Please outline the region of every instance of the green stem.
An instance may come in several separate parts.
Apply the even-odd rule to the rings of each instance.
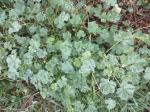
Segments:
[[[118,44],[122,41],[119,41],[117,42],[106,51],[105,54],[106,54],[111,50]]]

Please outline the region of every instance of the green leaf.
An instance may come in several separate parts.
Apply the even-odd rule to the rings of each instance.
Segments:
[[[67,13],[63,12],[58,16],[59,17],[55,19],[55,23],[57,27],[57,28],[61,29],[65,26],[65,22],[66,22],[70,19],[70,15]]]
[[[128,56],[123,55],[120,57],[122,65],[122,67],[128,67],[129,65],[136,64],[140,64],[142,66],[144,64],[146,64],[146,60],[140,57],[137,53],[134,52],[127,55]]]
[[[96,22],[94,21],[88,23],[88,28],[87,29],[89,33],[91,33],[96,34],[98,29],[98,26]]]
[[[20,16],[18,15],[23,15],[23,14],[25,10],[25,5],[23,1],[19,1],[14,4],[14,8],[10,10],[9,11],[9,17],[13,19],[16,19]]]
[[[117,93],[118,95],[121,99],[122,100],[126,100],[126,101],[130,98],[132,98],[135,90],[135,86],[133,86],[133,85],[126,82],[124,82],[119,86],[121,87],[117,89]]]
[[[61,70],[66,73],[73,73],[74,71],[74,69],[71,63],[67,61],[67,62],[62,63],[61,66]]]
[[[17,32],[22,28],[21,24],[17,21],[14,21],[11,25],[11,26],[8,31],[9,33],[9,34]]]
[[[37,28],[36,26],[32,25],[33,26],[29,26],[28,28],[30,32],[31,34],[32,32],[32,34],[36,32]]]
[[[130,45],[133,45],[134,43],[132,32],[129,31],[127,32],[121,30],[119,31],[118,32],[114,34],[114,41],[119,42],[121,42],[122,41],[125,46],[125,44]],[[126,42],[127,43],[125,43],[125,42]]]
[[[98,112],[96,107],[95,107],[94,103],[91,102],[85,110],[84,112]]]
[[[138,64],[133,64],[135,65],[130,65],[129,70],[134,73],[140,73],[144,71],[144,69],[142,65]]]
[[[23,14],[23,13],[25,10],[25,5],[23,1],[18,1],[20,2],[16,2],[14,7],[15,13],[17,13],[19,15]]]
[[[41,0],[32,0],[35,2],[41,2]]]
[[[74,66],[76,67],[80,67],[82,63],[80,59],[79,58],[75,58],[73,62]]]
[[[34,62],[34,66],[33,64],[35,70],[39,70],[42,69],[42,65],[40,63],[36,62]]]
[[[112,65],[116,65],[119,64],[119,63],[115,55],[109,54],[107,56],[110,64]]]
[[[115,11],[113,10],[107,13],[107,21],[109,21],[115,23],[118,21],[119,21],[120,17],[120,15]]]
[[[45,49],[38,49],[36,52],[37,56],[40,58],[42,58],[46,57],[47,53]]]
[[[12,50],[12,44],[9,42],[5,42],[4,44],[4,48],[10,50]]]
[[[107,104],[107,109],[110,110],[114,109],[116,106],[116,101],[110,98],[109,97],[106,101],[105,99],[105,103]]]
[[[55,0],[50,1],[52,2],[52,5],[56,6],[57,4],[58,6],[63,5],[64,1],[60,0],[55,1]]]
[[[149,81],[150,79],[150,67],[147,67],[145,70],[144,79]]]
[[[45,37],[43,36],[47,36],[48,32],[48,29],[46,28],[41,28],[40,31],[40,36]]]
[[[23,61],[25,65],[32,65],[33,61],[32,63],[33,59],[33,56],[28,52],[29,53],[25,53],[23,57]]]
[[[56,46],[59,48],[57,49],[60,49],[62,56],[63,59],[66,60],[68,59],[71,54],[72,50],[72,44],[68,41],[64,41],[66,42],[58,42]]]
[[[14,79],[19,78],[19,73],[17,69],[18,69],[21,63],[21,60],[20,59],[16,57],[16,54],[12,54],[8,56],[6,60],[8,67],[8,77],[11,79],[16,80]]]
[[[106,23],[107,19],[107,13],[106,12],[102,12],[101,16],[100,17],[101,21],[105,23]]]
[[[26,80],[24,81],[29,82],[30,77],[32,77],[33,73],[34,72],[30,69],[26,69],[28,70],[25,70],[25,72],[23,76],[23,80]]]
[[[82,58],[81,59],[84,63],[84,61],[89,59],[90,57],[91,59],[91,52],[90,51],[86,51],[82,53]]]
[[[48,71],[53,72],[54,72],[54,71],[57,67],[58,63],[59,65],[59,59],[58,61],[57,57],[54,57],[47,62],[45,67]]]
[[[67,32],[63,33],[63,39],[66,40],[70,40],[71,38],[71,34],[68,30]]]
[[[57,109],[48,108],[45,104],[40,111],[56,111],[58,110],[70,112],[106,112],[135,111],[139,112],[142,110],[148,109],[149,103],[149,89],[148,89],[150,77],[149,75],[150,71],[150,64],[149,59],[150,53],[149,46],[150,40],[149,35],[149,31],[145,32],[148,27],[143,29],[140,28],[136,30],[129,25],[128,21],[122,19],[121,9],[126,5],[118,0],[99,0],[99,3],[93,3],[97,0],[0,0],[0,106],[5,107],[9,107],[18,108],[18,105],[24,96],[28,95],[33,90],[37,91],[44,98],[49,98]],[[123,13],[133,12],[133,8],[122,9]],[[8,96],[9,101],[5,101],[5,96]],[[29,108],[28,111],[34,111],[34,108]],[[143,12],[137,14],[142,17],[143,16]],[[24,81],[29,84],[29,86],[24,85]],[[36,108],[42,105],[32,105]],[[48,99],[44,99],[40,102],[44,102]],[[12,100],[11,95],[15,96]],[[145,5],[141,5],[145,9]],[[30,88],[30,83],[33,87]],[[7,1],[11,1],[8,4]]]
[[[43,88],[40,92],[40,96],[41,95],[43,99],[47,98],[51,95],[50,94],[47,88]]]
[[[99,85],[100,89],[104,95],[109,95],[107,94],[114,93],[115,92],[116,84],[115,82],[108,79],[106,79],[102,78],[101,81],[101,83]]]
[[[5,11],[0,11],[0,25],[4,25],[2,24],[4,23],[6,18],[7,18]]]
[[[73,25],[77,25],[81,24],[82,21],[80,15],[72,14],[72,19],[70,19],[70,23]]]
[[[29,50],[31,52],[35,52],[39,49],[40,45],[40,41],[35,39],[31,39],[29,43],[30,43]]]
[[[30,41],[28,37],[23,37],[16,35],[15,34],[15,38],[18,44],[22,45],[20,46],[25,46],[29,45],[29,41]]]
[[[57,80],[56,85],[57,83],[57,85],[60,89],[66,86],[67,86],[67,78],[64,76],[62,76],[61,79]]]
[[[122,75],[121,78],[122,80],[133,84],[135,85],[139,84],[140,80],[140,77],[138,73],[134,73],[130,71],[131,72],[126,73],[126,75]]]
[[[61,0],[62,3],[61,4],[62,9],[69,12],[73,12],[75,10],[74,3],[71,1],[67,1]]]
[[[139,48],[139,53],[141,54],[150,56],[150,49],[147,48],[147,46],[142,47],[144,48]]]
[[[96,17],[100,18],[102,11],[102,5],[101,4],[97,4],[97,7],[94,7],[94,13]]]
[[[80,30],[77,32],[77,36],[80,40],[81,37],[85,37],[86,35],[84,31],[83,30]]]
[[[124,45],[121,43],[117,45],[116,45],[112,51],[115,51],[117,55],[118,54],[128,54],[134,51],[134,48],[133,47],[128,45]]]
[[[12,54],[8,56],[6,60],[6,61],[8,65],[9,69],[18,69],[21,63],[21,61],[18,57],[17,58],[15,54]]]
[[[96,68],[95,61],[92,59],[87,59],[89,60],[85,60],[82,65],[79,71],[80,73],[85,74],[90,74],[90,73],[95,71],[95,66]]]
[[[109,40],[110,34],[108,30],[106,29],[101,29],[99,30],[100,38],[101,38],[105,40],[107,42]]]
[[[36,19],[38,22],[42,22],[46,20],[46,14],[43,13],[45,12],[39,12],[38,14],[37,12]]]
[[[34,76],[30,77],[30,81],[36,88],[37,89],[42,90],[43,87],[47,84],[51,83],[53,79],[49,77],[53,75],[51,74],[47,71],[42,69],[40,70],[39,70],[37,74],[33,75]]]
[[[83,105],[80,101],[76,101],[74,104],[74,112],[83,112],[84,110],[84,106],[85,108],[84,103]]]
[[[108,5],[113,6],[117,3],[117,0],[105,0],[104,2]]]
[[[16,69],[12,68],[9,68],[8,73],[8,78],[12,79],[13,80],[17,80],[15,79],[19,78],[19,73]]]
[[[73,87],[80,90],[80,92],[85,93],[89,91],[90,91],[90,87],[89,87],[87,82],[87,78],[81,75],[82,74],[77,74],[77,72],[75,76],[74,74],[71,81],[73,83]]]

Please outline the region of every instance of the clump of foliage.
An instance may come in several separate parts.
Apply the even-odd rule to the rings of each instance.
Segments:
[[[77,2],[69,0],[13,0],[7,1],[8,0],[1,2],[0,15],[0,81],[0,92],[1,102],[0,106],[4,107],[2,103],[9,96],[5,96],[5,84],[10,85],[14,83],[18,84],[14,90],[11,86],[9,89],[17,91],[10,96],[12,101],[6,102],[6,110],[11,111],[12,108],[19,108],[22,99],[17,100],[19,96],[26,96],[33,85],[37,91],[38,90],[44,101],[50,98],[62,104],[65,112],[143,112],[146,110],[150,109],[150,34],[145,34],[138,30],[134,30],[130,26],[126,31],[123,27],[118,29],[116,24],[119,20],[121,16],[120,12],[121,10],[117,4],[117,0],[106,0],[96,6],[88,5],[83,1]],[[25,87],[21,81],[29,85]],[[137,39],[140,44],[136,44]]]

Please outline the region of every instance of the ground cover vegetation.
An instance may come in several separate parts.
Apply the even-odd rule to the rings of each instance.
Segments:
[[[1,0],[0,3],[0,112],[150,112],[150,28],[150,0]]]

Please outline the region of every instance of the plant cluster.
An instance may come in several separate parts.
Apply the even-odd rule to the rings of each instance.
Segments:
[[[118,5],[116,0],[106,0],[96,6],[88,5],[84,2],[84,0],[77,3],[75,1],[67,0],[10,0],[8,3],[7,0],[1,3],[0,14],[0,80],[6,79],[13,82],[23,81],[30,85],[33,85],[40,94],[43,99],[52,98],[56,101],[61,103],[64,107],[64,112],[143,112],[146,110],[150,109],[150,35],[142,33],[140,30],[135,30],[130,27],[126,29],[122,26],[119,30],[116,24],[119,20],[121,16],[121,9]],[[24,95],[28,90],[28,88],[21,90]],[[3,82],[0,82],[0,86],[1,90],[4,90],[3,86]],[[0,91],[0,97],[4,97],[3,91]],[[19,107],[13,106],[13,107],[17,108]]]

